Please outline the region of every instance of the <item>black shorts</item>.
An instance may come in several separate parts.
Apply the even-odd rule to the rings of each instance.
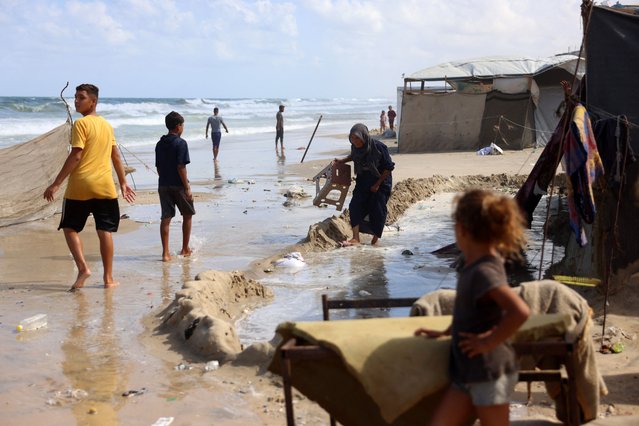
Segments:
[[[181,186],[160,186],[158,189],[161,207],[161,219],[173,218],[176,212],[175,207],[177,206],[182,216],[190,216],[195,214],[195,211],[193,201],[186,198],[185,189]]]
[[[96,230],[100,230],[110,232],[117,232],[120,219],[120,215],[118,199],[101,199],[79,200],[73,200],[65,198],[63,202],[62,216],[58,230],[64,228],[69,228],[78,232],[82,232],[89,214],[94,216]]]
[[[214,148],[218,148],[220,145],[222,133],[220,132],[212,132],[211,136],[212,138],[212,144]]]

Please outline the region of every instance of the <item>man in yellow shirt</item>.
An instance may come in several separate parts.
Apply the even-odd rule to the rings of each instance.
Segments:
[[[112,163],[118,177],[123,197],[129,202],[133,202],[136,194],[127,184],[124,168],[117,147],[112,127],[105,119],[96,113],[99,91],[97,87],[91,84],[82,84],[76,87],[75,100],[75,109],[84,116],[74,123],[72,134],[72,150],[54,181],[44,192],[44,198],[53,202],[55,193],[68,176],[69,180],[64,197],[62,216],[58,229],[63,229],[67,244],[72,254],[78,270],[78,275],[70,290],[80,289],[92,273],[85,259],[79,234],[84,227],[89,214],[93,215],[100,244],[100,251],[104,270],[103,279],[105,289],[116,286],[118,282],[113,279],[112,270],[114,250],[112,232],[117,232],[120,216],[117,194],[112,175]]]

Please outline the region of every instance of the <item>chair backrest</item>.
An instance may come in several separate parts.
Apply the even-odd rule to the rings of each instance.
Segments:
[[[350,186],[351,182],[351,165],[344,163],[338,163],[336,162],[332,164],[331,173],[331,183],[346,186]]]
[[[362,299],[358,300],[350,299],[330,299],[326,294],[322,294],[321,298],[322,302],[323,320],[327,321],[330,320],[329,309],[354,309],[377,308],[411,307],[418,298],[396,298],[374,299]]]

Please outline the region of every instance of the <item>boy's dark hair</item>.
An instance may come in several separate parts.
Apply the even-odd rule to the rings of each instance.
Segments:
[[[279,110],[280,112],[284,111],[285,106],[283,105],[279,105]]]
[[[90,95],[96,96],[96,100],[99,96],[99,88],[92,84],[83,83],[85,84],[81,84],[76,87],[76,91],[85,91]]]
[[[217,107],[215,107],[213,111],[215,112],[213,113],[219,112],[219,108]]]
[[[178,113],[174,111],[171,111],[170,113],[166,115],[165,120],[165,124],[168,130],[173,130],[179,125],[183,123],[184,123],[184,118]]]

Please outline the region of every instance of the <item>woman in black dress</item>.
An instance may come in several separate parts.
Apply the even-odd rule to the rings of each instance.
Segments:
[[[387,203],[390,196],[392,185],[392,171],[395,165],[390,156],[388,149],[384,143],[370,137],[368,129],[364,124],[358,123],[353,126],[349,135],[349,140],[351,144],[351,154],[345,158],[335,160],[342,163],[353,161],[356,175],[356,182],[349,208],[350,219],[354,238],[342,244],[346,245],[360,244],[360,233],[373,234],[371,244],[375,245],[382,234],[386,222],[387,212]]]

